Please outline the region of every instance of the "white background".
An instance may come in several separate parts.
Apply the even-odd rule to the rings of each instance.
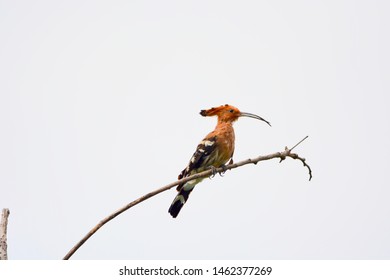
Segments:
[[[173,189],[146,201],[113,220],[99,231],[74,255],[72,259],[390,259],[389,151],[390,135],[389,91],[390,5],[388,1],[299,1],[0,1],[0,208],[10,208],[8,242],[10,259],[59,259],[99,221],[118,208],[146,193],[174,181],[186,165],[199,141],[215,126],[216,119],[200,117],[199,110],[227,103],[270,120],[272,127],[252,119],[240,119],[236,124],[236,142],[235,161],[283,150],[286,145],[290,147],[305,136],[310,137],[295,150],[313,167],[313,180],[309,183],[307,171],[300,162],[289,159],[280,164],[275,160],[234,170],[199,184],[176,220],[166,212],[176,193]]]
[[[108,260],[56,261],[40,260],[38,261],[14,261],[0,262],[0,271],[3,279],[11,280],[28,279],[53,279],[53,275],[60,280],[93,278],[94,279],[167,279],[240,279],[257,278],[273,280],[295,279],[300,280],[310,280],[314,278],[320,280],[337,279],[353,279],[362,280],[367,279],[388,280],[390,276],[389,266],[390,260],[271,260],[157,260]],[[268,267],[273,268],[270,274],[261,275],[261,268],[265,272]],[[241,267],[241,276],[239,271],[238,267]],[[160,270],[163,276],[159,275]],[[232,273],[237,274],[232,277]]]

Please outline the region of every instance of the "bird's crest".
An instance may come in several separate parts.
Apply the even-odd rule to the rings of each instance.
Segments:
[[[217,107],[213,107],[209,109],[201,110],[200,114],[203,116],[218,116],[219,121],[225,121],[232,122],[238,119],[241,115],[241,113],[238,108],[235,107],[227,104]]]
[[[243,112],[239,112],[241,111],[237,108],[233,106],[227,104],[217,107],[212,107],[211,109],[201,110],[200,114],[203,116],[218,116],[218,123],[227,123],[225,122],[231,123],[235,121],[240,117],[248,117],[257,119],[265,122],[269,125],[271,124],[270,123],[264,119],[254,114]]]

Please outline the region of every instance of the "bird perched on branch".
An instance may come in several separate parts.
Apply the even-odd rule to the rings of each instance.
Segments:
[[[240,110],[230,105],[226,104],[218,107],[200,111],[201,116],[217,116],[218,120],[217,125],[214,130],[207,135],[199,144],[188,165],[179,175],[178,180],[206,170],[207,169],[214,169],[225,166],[228,161],[233,162],[232,158],[235,146],[235,136],[233,127],[233,123],[240,117],[251,117],[265,122],[269,125],[271,124],[264,119],[256,115],[250,113],[240,112]],[[199,178],[187,182],[183,184],[178,185],[177,190],[179,192],[173,201],[168,211],[174,219],[176,218],[181,209],[188,199],[189,195],[197,184],[201,182],[204,178]]]

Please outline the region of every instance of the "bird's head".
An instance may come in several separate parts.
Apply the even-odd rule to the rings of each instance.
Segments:
[[[218,118],[218,122],[229,122],[231,123],[235,121],[240,117],[249,117],[257,119],[265,122],[269,125],[271,126],[269,122],[259,116],[250,113],[242,112],[237,108],[233,106],[226,104],[227,105],[222,105],[218,107],[214,107],[210,109],[205,110],[201,110],[200,114],[203,116],[217,116]]]

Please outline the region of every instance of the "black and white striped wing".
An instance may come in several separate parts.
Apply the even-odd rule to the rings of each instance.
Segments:
[[[207,159],[209,158],[211,153],[215,150],[216,146],[216,136],[213,137],[204,139],[200,142],[196,150],[191,158],[189,163],[187,167],[182,171],[178,177],[178,179],[185,177],[190,175],[191,171],[204,167],[205,163],[207,163]]]

